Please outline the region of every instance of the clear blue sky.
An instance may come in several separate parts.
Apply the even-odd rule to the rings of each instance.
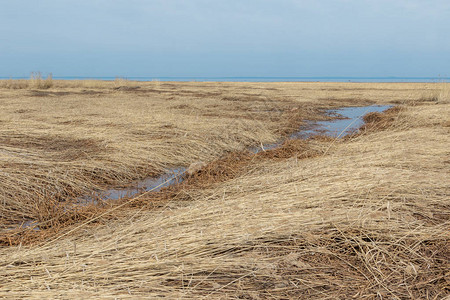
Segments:
[[[28,76],[31,71],[51,72],[57,76],[280,76],[450,76],[450,0],[227,0],[69,0],[0,0],[0,76]]]

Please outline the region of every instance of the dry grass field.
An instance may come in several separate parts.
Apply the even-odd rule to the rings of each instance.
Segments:
[[[60,201],[91,191],[114,185],[124,185],[135,179],[155,175],[172,166],[187,166],[196,161],[210,162],[227,152],[241,150],[248,146],[275,141],[282,133],[295,130],[305,118],[312,119],[319,118],[319,109],[342,106],[387,102],[395,103],[410,99],[423,97],[425,88],[433,92],[434,85],[382,84],[246,83],[204,83],[132,82],[117,80],[113,82],[91,81],[52,81],[52,88],[36,89],[34,81],[25,86],[26,80],[17,82],[21,89],[7,88],[15,85],[8,81],[3,82],[0,97],[0,168],[0,210],[3,227],[29,220],[50,221],[54,215]]]
[[[0,203],[2,230],[0,297],[21,298],[218,298],[261,299],[265,298],[376,299],[442,299],[449,296],[450,244],[449,160],[450,102],[448,85],[417,83],[232,83],[93,81],[66,82],[53,80],[49,89],[35,88],[24,82],[0,82]],[[304,121],[324,118],[322,109],[373,104],[394,104],[399,107],[385,114],[368,116],[366,127],[357,135],[340,140],[320,138],[303,142],[288,142],[278,150],[252,155],[245,152],[246,147],[273,142],[299,127]],[[92,190],[127,184],[132,180],[158,174],[173,166],[186,166],[199,161],[208,163],[202,171],[179,186],[154,196],[149,194],[102,207],[90,207],[68,216],[60,204]],[[29,218],[45,224],[40,231],[6,229]]]

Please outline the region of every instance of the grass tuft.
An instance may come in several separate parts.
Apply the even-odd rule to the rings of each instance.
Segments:
[[[450,102],[450,83],[444,82],[440,82],[442,83],[435,83],[436,86],[430,88],[425,90],[424,91],[421,98],[418,98],[419,102],[429,102],[442,103],[446,103]]]
[[[30,76],[29,82],[29,86],[30,88],[41,89],[48,89],[52,87],[53,86],[53,82],[52,73],[48,74],[47,78],[44,79],[41,73],[42,72],[32,72]]]

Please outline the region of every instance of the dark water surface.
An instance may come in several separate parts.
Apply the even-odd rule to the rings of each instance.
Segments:
[[[292,135],[292,138],[307,138],[313,135],[321,134],[333,137],[341,137],[357,131],[364,123],[362,117],[367,114],[373,112],[382,112],[392,107],[393,106],[388,106],[372,105],[374,106],[360,107],[350,107],[333,110],[329,110],[328,113],[335,116],[340,117],[340,119],[328,121],[320,121],[312,123],[314,129],[306,130],[302,130]]]
[[[123,188],[116,188],[107,190],[103,192],[99,192],[92,196],[86,196],[79,198],[80,202],[89,202],[101,200],[116,200],[129,197],[132,197],[138,194],[148,191],[158,191],[165,187],[171,186],[181,182],[182,180],[182,176],[186,170],[186,168],[182,167],[175,168],[169,169],[162,175],[158,177],[150,177],[143,180],[137,181],[130,183],[131,187]]]

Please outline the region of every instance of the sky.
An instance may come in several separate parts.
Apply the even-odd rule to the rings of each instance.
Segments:
[[[0,0],[0,77],[27,77],[32,72],[53,73],[54,77],[67,76],[100,77],[104,76],[133,77],[208,77],[300,77],[331,76],[380,77],[384,76],[417,77],[450,76],[450,0],[444,0],[208,0],[13,0]]]

